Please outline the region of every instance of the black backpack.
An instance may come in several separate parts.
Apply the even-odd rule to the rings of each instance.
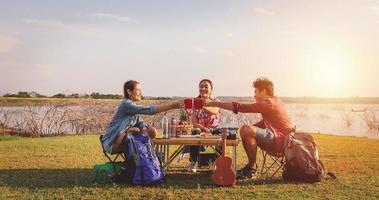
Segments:
[[[282,176],[284,180],[291,181],[310,182],[308,183],[318,182],[322,180],[326,175],[325,168],[323,164],[319,158],[317,146],[313,138],[310,134],[304,133],[296,133],[288,135],[288,141],[285,147],[284,151],[287,162],[284,166]],[[334,174],[330,173],[326,173],[330,176],[335,178]]]

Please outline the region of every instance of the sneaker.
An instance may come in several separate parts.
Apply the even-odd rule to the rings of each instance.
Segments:
[[[246,166],[239,170],[237,170],[237,179],[251,179],[256,178],[256,176],[257,166],[256,169],[254,169],[251,167],[247,165]]]
[[[189,172],[196,173],[198,164],[198,162],[190,162],[188,169]]]

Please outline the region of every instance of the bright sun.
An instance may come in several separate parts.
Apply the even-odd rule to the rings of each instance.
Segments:
[[[340,51],[324,50],[312,55],[308,61],[310,69],[312,85],[316,86],[313,89],[318,96],[333,97],[339,96],[348,93],[348,86],[349,80],[351,76],[351,59]]]

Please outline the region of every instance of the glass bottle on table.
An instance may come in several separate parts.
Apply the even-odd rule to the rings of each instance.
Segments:
[[[169,121],[167,117],[168,116],[163,116],[162,121],[162,128],[163,138],[169,138]]]
[[[170,137],[176,137],[176,128],[177,124],[175,119],[173,116],[170,121],[171,130],[170,133]]]

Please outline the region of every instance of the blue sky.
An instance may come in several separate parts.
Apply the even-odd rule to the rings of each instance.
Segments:
[[[144,96],[196,96],[198,81],[206,77],[214,81],[216,95],[229,95],[246,96],[252,93],[252,81],[259,76],[266,76],[274,81],[276,94],[280,96],[311,96],[328,97],[379,96],[379,30],[379,1],[358,0],[334,1],[116,1],[95,0],[61,1],[1,1],[0,14],[0,94],[22,91],[35,91],[50,95],[58,93],[89,93],[93,92],[122,94],[122,83],[130,79],[139,80],[142,84]]]

